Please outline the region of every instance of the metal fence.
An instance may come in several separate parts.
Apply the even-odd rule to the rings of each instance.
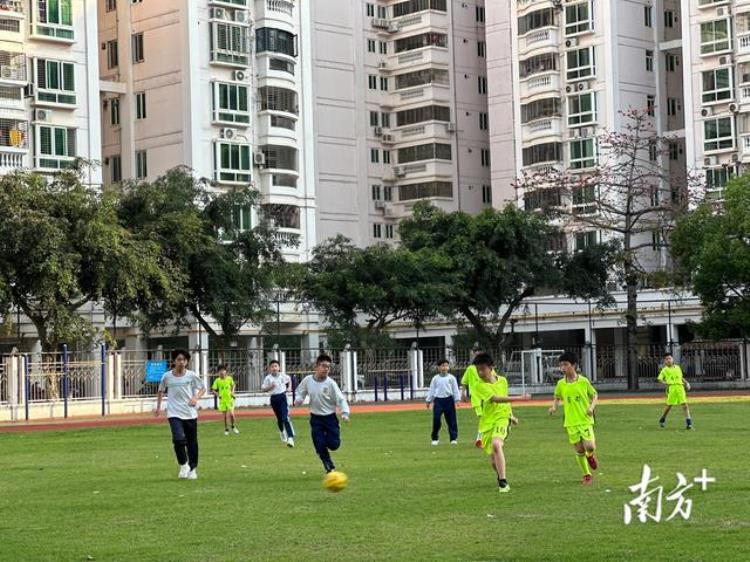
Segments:
[[[7,403],[9,398],[8,393],[8,386],[7,367],[5,361],[0,361],[0,404],[4,404]]]

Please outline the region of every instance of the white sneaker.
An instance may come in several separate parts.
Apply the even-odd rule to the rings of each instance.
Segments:
[[[295,445],[294,440],[291,436],[290,438],[288,438],[286,443],[289,448],[294,448]]]
[[[178,478],[183,479],[189,478],[188,477],[188,473],[189,475],[190,469],[189,464],[185,464],[180,466],[179,472],[178,474]]]
[[[229,436],[229,430],[227,429],[224,430],[224,435],[227,436]]]
[[[280,434],[280,438],[283,444],[287,442],[287,438],[286,431],[281,431]]]
[[[232,430],[234,434],[238,434],[240,433],[238,429],[239,428],[234,427],[233,429],[232,427]]]
[[[439,443],[439,441],[437,440],[433,440],[432,442],[431,440],[431,445],[433,446],[437,446]]]
[[[191,480],[195,480],[198,478],[197,473],[197,469],[193,469],[191,470],[190,470],[187,476],[187,479]]]
[[[449,443],[452,445],[457,445],[457,440],[453,440]]]

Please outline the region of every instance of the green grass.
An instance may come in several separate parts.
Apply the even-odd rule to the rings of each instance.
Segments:
[[[601,471],[591,488],[582,488],[577,466],[559,419],[548,419],[545,408],[516,408],[521,422],[506,446],[511,494],[499,495],[485,455],[472,446],[476,420],[468,409],[459,411],[461,445],[429,447],[430,411],[357,415],[343,430],[343,446],[333,458],[350,479],[348,490],[336,495],[321,488],[322,469],[310,443],[306,419],[296,418],[298,448],[289,451],[280,444],[274,422],[267,419],[240,420],[241,436],[224,437],[217,422],[200,425],[201,462],[198,481],[178,481],[167,424],[156,426],[0,434],[0,560],[100,561],[366,560],[739,560],[750,535],[747,403],[694,405],[695,432],[684,432],[680,412],[672,412],[667,430],[656,427],[660,406],[600,405],[597,430]],[[622,505],[634,497],[626,487],[639,481],[643,463],[649,463],[668,493],[675,486],[677,470],[692,478],[704,467],[718,480],[705,493],[693,488],[686,493],[693,501],[692,519],[624,526]],[[664,520],[675,504],[664,501]]]

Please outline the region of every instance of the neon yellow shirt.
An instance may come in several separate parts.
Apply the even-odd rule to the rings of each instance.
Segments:
[[[673,365],[670,367],[666,366],[662,368],[658,376],[658,380],[665,382],[668,386],[677,385],[683,385],[683,374],[680,367],[677,365]]]
[[[489,431],[502,420],[507,420],[513,412],[510,403],[498,403],[491,401],[492,396],[508,397],[508,383],[506,378],[502,376],[496,376],[496,382],[492,383],[486,382],[480,378],[474,389],[473,395],[477,396],[481,403],[482,407],[482,414],[479,425],[479,431],[484,432]]]
[[[228,375],[223,378],[218,376],[214,381],[212,385],[212,390],[217,391],[221,399],[231,398],[232,387],[234,386],[234,379]]]
[[[554,394],[555,398],[562,401],[564,408],[564,426],[569,427],[583,425],[594,425],[594,420],[593,416],[588,415],[587,412],[593,398],[598,394],[587,378],[579,374],[574,382],[567,382],[565,376],[557,383]]]
[[[461,385],[469,389],[471,403],[473,408],[478,408],[482,406],[482,401],[481,397],[477,396],[476,389],[477,385],[484,382],[479,375],[476,366],[472,364],[465,370],[460,382]],[[496,375],[494,368],[491,374]]]

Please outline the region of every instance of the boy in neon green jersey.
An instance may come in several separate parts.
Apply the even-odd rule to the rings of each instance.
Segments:
[[[659,421],[661,428],[665,427],[666,417],[674,405],[680,405],[685,415],[687,431],[692,429],[692,422],[686,396],[686,390],[690,390],[690,385],[684,378],[680,367],[674,363],[673,357],[671,353],[667,353],[664,358],[665,364],[658,376],[658,381],[665,385],[667,390],[666,401],[666,406]]]
[[[530,399],[530,395],[508,397],[508,383],[505,377],[496,375],[493,369],[493,360],[487,353],[479,353],[473,360],[480,380],[475,386],[474,393],[481,399],[482,407],[479,429],[482,435],[482,446],[486,454],[490,455],[492,468],[496,471],[499,493],[506,493],[510,491],[506,476],[506,464],[503,447],[505,441],[509,435],[511,423],[517,423],[517,419],[513,417],[510,402]]]
[[[476,415],[479,419],[479,425],[481,425],[482,407],[482,401],[476,392],[476,385],[481,382],[480,378],[477,371],[477,367],[472,363],[464,372],[460,382],[461,388],[461,398],[463,402],[467,401],[467,391],[473,409]],[[476,448],[482,448],[482,433],[479,429],[475,441]],[[472,360],[478,356],[481,352],[479,348],[475,347],[472,350]]]
[[[231,420],[231,429],[233,433],[239,434],[239,430],[235,427],[234,404],[234,398],[235,383],[232,376],[227,374],[226,366],[220,364],[217,370],[218,377],[214,381],[212,385],[212,391],[219,399],[219,410],[223,412],[225,429],[224,434],[229,435],[229,417]]]
[[[576,367],[578,362],[577,356],[571,352],[565,352],[559,358],[559,366],[564,376],[556,385],[553,402],[549,410],[550,415],[554,414],[560,402],[564,407],[564,426],[567,430],[569,441],[574,447],[578,464],[583,474],[583,485],[592,485],[591,469],[596,470],[598,465],[595,455],[594,416],[594,412],[598,397],[597,393],[587,378],[577,373]]]

